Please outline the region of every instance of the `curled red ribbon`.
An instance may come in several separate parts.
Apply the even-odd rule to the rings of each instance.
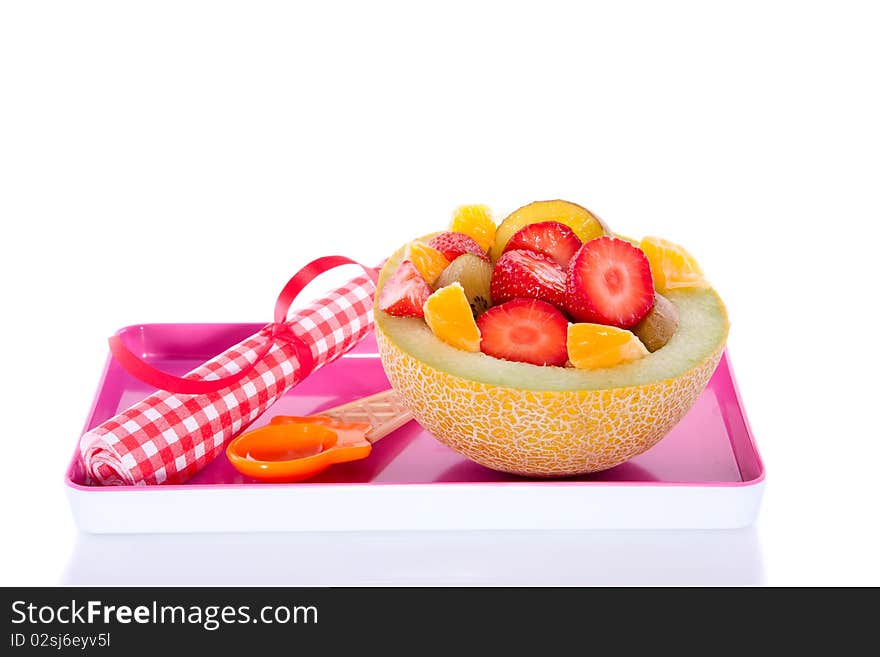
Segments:
[[[291,305],[300,292],[313,280],[322,274],[337,267],[350,264],[361,266],[375,284],[378,280],[378,271],[343,256],[324,256],[309,263],[292,276],[280,293],[275,305],[274,321],[262,329],[260,333],[269,337],[265,344],[258,350],[256,359],[251,364],[232,375],[216,379],[190,379],[172,375],[155,368],[131,352],[124,344],[120,336],[116,335],[109,338],[110,351],[114,357],[128,373],[146,383],[164,391],[181,394],[204,394],[219,391],[241,380],[250,373],[275,344],[288,343],[293,346],[304,378],[313,370],[314,362],[311,347],[296,333],[293,326],[286,319]]]

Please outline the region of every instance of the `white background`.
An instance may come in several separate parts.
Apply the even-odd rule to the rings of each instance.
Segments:
[[[879,584],[878,281],[880,124],[878,20],[872,3],[553,3],[309,3],[148,2],[4,3],[0,9],[0,217],[2,252],[2,407],[0,584],[107,583],[660,583]],[[733,322],[730,345],[746,406],[769,472],[758,526],[739,532],[368,534],[210,537],[79,537],[65,502],[62,479],[99,378],[109,333],[136,322],[268,321],[278,288],[296,268],[317,254],[342,253],[371,263],[411,237],[442,227],[461,202],[487,202],[501,215],[531,200],[559,197],[585,204],[626,235],[661,234],[690,248],[725,298]],[[321,569],[322,555],[338,565]]]

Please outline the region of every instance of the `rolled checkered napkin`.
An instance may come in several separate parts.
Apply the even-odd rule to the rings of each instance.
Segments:
[[[183,483],[224,451],[226,444],[255,420],[284,393],[310,373],[351,349],[372,329],[372,301],[375,288],[375,271],[365,267],[367,272],[286,319],[291,301],[314,276],[341,264],[358,264],[337,255],[313,261],[290,280],[276,303],[275,322],[179,379],[154,369],[126,350],[117,337],[111,339],[111,351],[128,371],[162,389],[84,434],[80,440],[80,454],[91,484],[104,485],[138,485]]]

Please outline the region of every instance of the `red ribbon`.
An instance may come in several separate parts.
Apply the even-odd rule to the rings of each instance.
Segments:
[[[146,383],[164,391],[181,394],[205,394],[219,391],[245,378],[277,343],[287,343],[293,345],[304,378],[313,370],[314,362],[311,347],[296,333],[293,326],[286,319],[291,305],[300,292],[313,280],[322,274],[337,267],[352,264],[362,267],[375,285],[378,280],[378,272],[344,256],[325,256],[312,261],[297,272],[286,284],[279,295],[275,305],[274,320],[259,332],[270,338],[257,351],[257,357],[251,364],[232,375],[210,380],[184,378],[172,375],[155,368],[130,351],[124,344],[120,336],[116,335],[109,338],[110,351],[114,357],[128,373]]]

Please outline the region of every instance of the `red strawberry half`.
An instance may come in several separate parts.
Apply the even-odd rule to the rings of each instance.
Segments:
[[[515,299],[489,309],[476,320],[481,336],[480,348],[482,352],[492,357],[538,365],[563,366],[567,360],[567,339],[568,321],[561,311],[549,303],[534,299]]]
[[[428,244],[433,248],[439,251],[451,262],[461,255],[468,253],[476,255],[488,261],[487,254],[474,239],[467,235],[457,232],[443,232],[433,237]]]
[[[564,269],[549,257],[528,250],[515,250],[504,253],[495,264],[490,285],[490,294],[494,303],[501,303],[516,298],[527,298],[540,299],[561,307],[564,307],[566,278]]]
[[[387,280],[383,286],[379,296],[378,307],[390,315],[399,316],[424,317],[423,305],[433,291],[411,261],[402,262],[391,278]]]
[[[581,240],[570,227],[555,221],[547,221],[527,225],[515,233],[508,242],[503,251],[522,250],[530,250],[548,256],[565,269],[582,244]]]
[[[586,242],[571,261],[567,272],[566,307],[572,317],[579,321],[605,324],[627,329],[632,327],[647,315],[654,303],[654,289],[649,262],[643,251],[625,240],[604,236]]]

